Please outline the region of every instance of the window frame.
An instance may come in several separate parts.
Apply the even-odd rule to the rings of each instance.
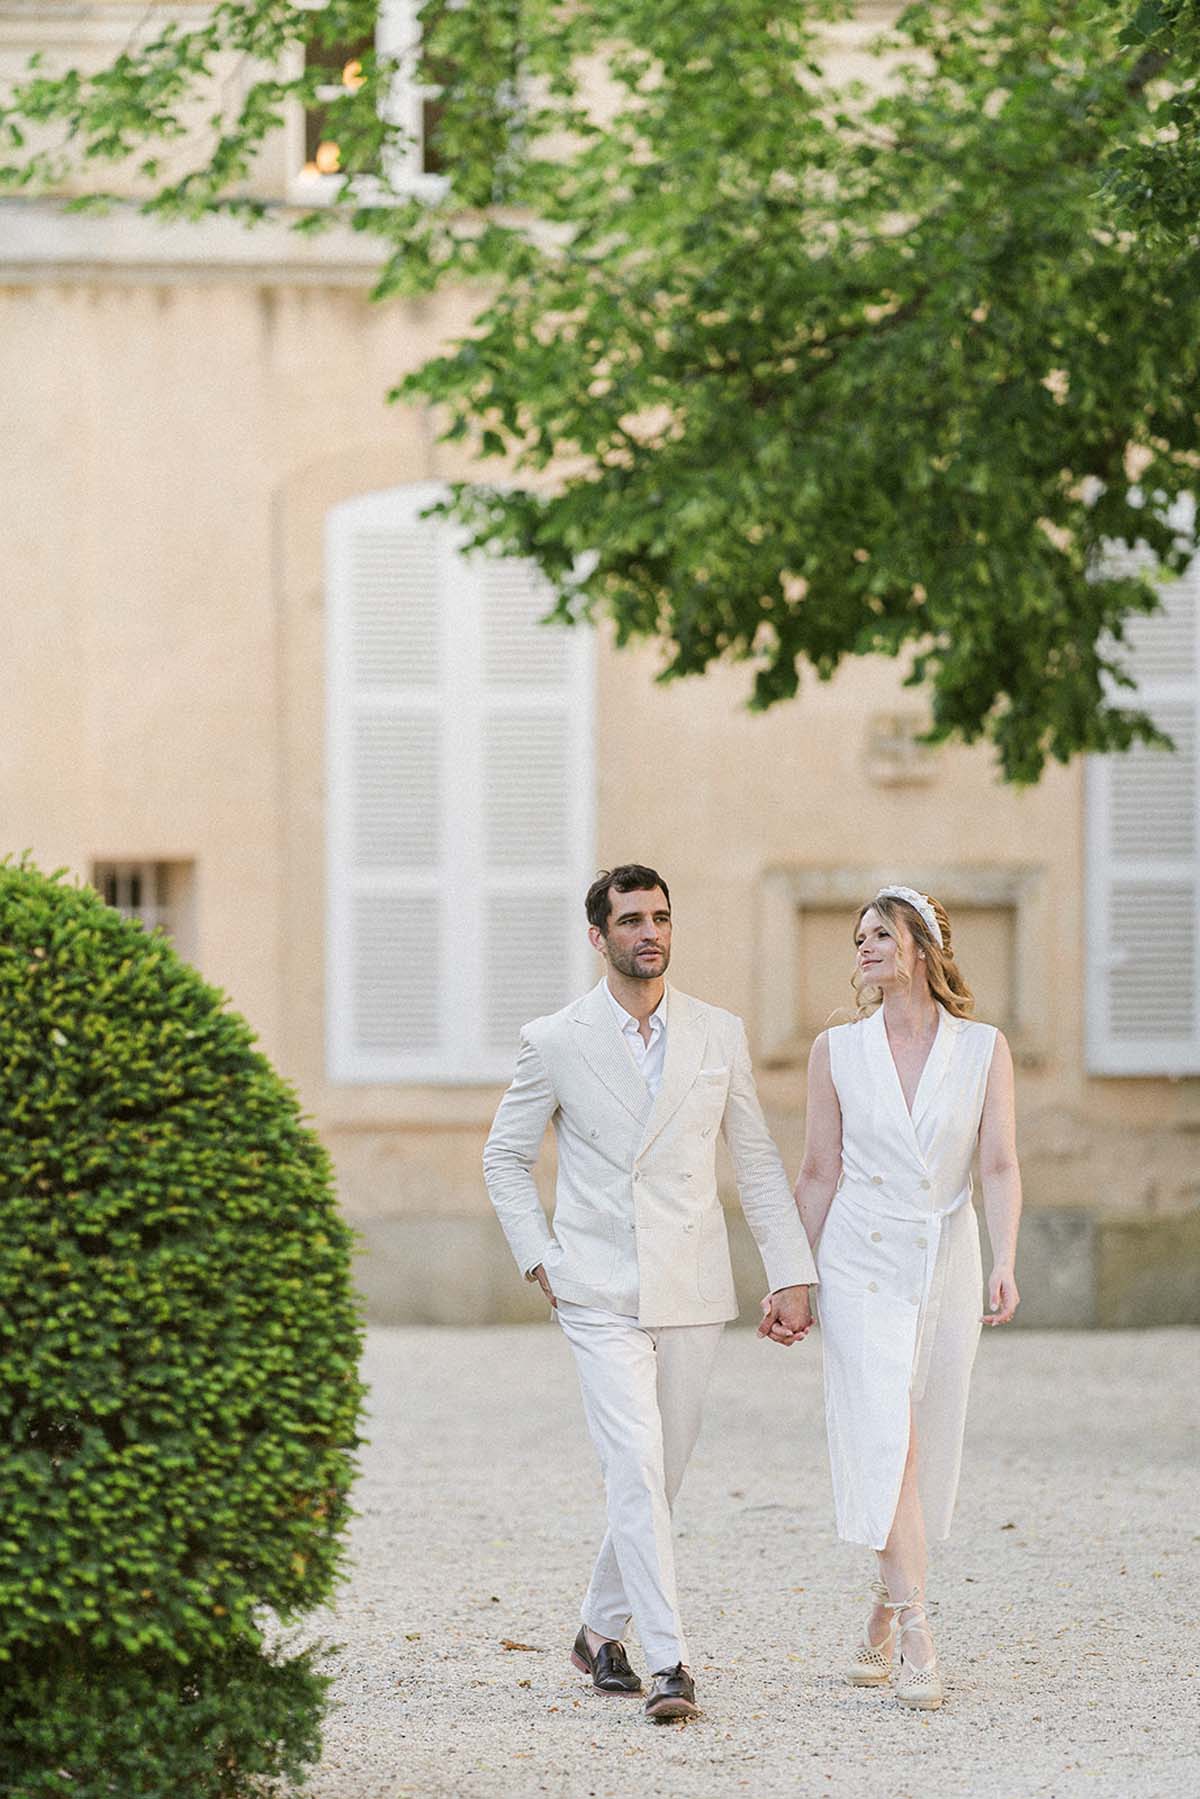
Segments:
[[[401,66],[393,74],[385,104],[385,117],[403,130],[409,142],[390,153],[386,179],[362,176],[351,184],[351,198],[359,205],[384,204],[398,194],[433,200],[445,195],[449,183],[444,175],[428,173],[420,166],[424,151],[422,105],[436,90],[418,83]],[[290,204],[309,207],[333,205],[343,193],[344,177],[337,173],[308,173],[305,162],[306,108],[296,99],[291,105],[287,128],[287,169],[286,198]],[[376,52],[402,59],[414,59],[419,41],[419,0],[380,0],[375,39]],[[293,0],[300,9],[323,11],[329,0]],[[328,84],[326,97],[333,98],[341,91],[336,84]],[[296,76],[304,69],[301,52],[292,71]]]
[[[124,917],[141,922],[148,931],[161,931],[185,959],[191,960],[195,952],[195,896],[196,864],[190,859],[141,858],[94,856],[89,861],[89,883],[104,901]],[[133,905],[131,901],[109,900],[103,890],[109,876],[119,881],[135,876],[141,879],[144,891],[152,891],[156,896],[152,902]]]
[[[856,905],[894,879],[894,867],[862,865],[827,867],[775,864],[763,870],[758,893],[758,939],[761,951],[757,964],[754,1017],[756,1052],[768,1067],[803,1066],[814,1038],[796,1015],[796,920],[808,911],[845,908],[848,928]],[[1025,863],[1006,866],[939,863],[906,868],[906,875],[919,891],[938,895],[952,916],[975,907],[1011,909],[1014,921],[1009,1016],[1002,1024],[1020,1067],[1034,1069],[1045,1066],[1051,1049],[1050,973],[1046,869]],[[847,935],[847,968],[851,960]]]

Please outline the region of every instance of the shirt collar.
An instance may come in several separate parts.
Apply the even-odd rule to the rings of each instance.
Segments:
[[[641,1035],[638,1020],[624,1008],[614,995],[606,978],[603,983],[605,992],[621,1030]],[[664,983],[663,995],[658,1005],[650,1015],[651,1037],[656,1037],[666,1028],[667,1016],[668,989]]]

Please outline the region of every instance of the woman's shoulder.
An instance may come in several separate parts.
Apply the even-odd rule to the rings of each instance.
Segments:
[[[860,1025],[862,1021],[858,1019],[849,1019],[828,1024],[820,1034],[830,1039],[844,1037],[846,1033],[854,1031]]]
[[[997,1041],[1002,1035],[998,1026],[983,1020],[972,1017],[962,1017],[952,1020],[959,1034],[959,1041],[982,1055],[990,1056]]]
[[[813,1055],[827,1062],[836,1084],[839,1077],[846,1078],[855,1065],[859,1053],[858,1044],[862,1041],[865,1019],[851,1018],[841,1022],[829,1024],[814,1041]]]
[[[979,1033],[996,1034],[999,1027],[987,1021],[971,1016],[958,1018],[955,1022],[961,1027],[970,1032]]]
[[[972,1031],[983,1034],[990,1037],[994,1037],[1000,1034],[1000,1027],[989,1021],[973,1017],[966,1021]]]

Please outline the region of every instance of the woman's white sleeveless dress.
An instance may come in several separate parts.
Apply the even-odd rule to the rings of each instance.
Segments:
[[[883,1011],[828,1032],[832,1074],[842,1114],[842,1174],[821,1237],[817,1256],[827,1424],[838,1536],[881,1550],[891,1530],[908,1449],[910,1402],[917,1432],[919,1489],[929,1538],[948,1535],[958,1484],[969,1382],[981,1328],[982,1269],[970,1174],[997,1032],[994,1026],[954,1018],[939,1006],[939,1025],[909,1114],[885,1030]]]

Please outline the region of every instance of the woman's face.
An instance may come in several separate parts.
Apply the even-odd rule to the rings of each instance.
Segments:
[[[869,907],[861,918],[856,932],[857,962],[863,984],[889,989],[905,984],[905,977],[911,980],[915,958],[915,945],[911,933],[901,921],[894,928],[884,921],[874,907]]]

